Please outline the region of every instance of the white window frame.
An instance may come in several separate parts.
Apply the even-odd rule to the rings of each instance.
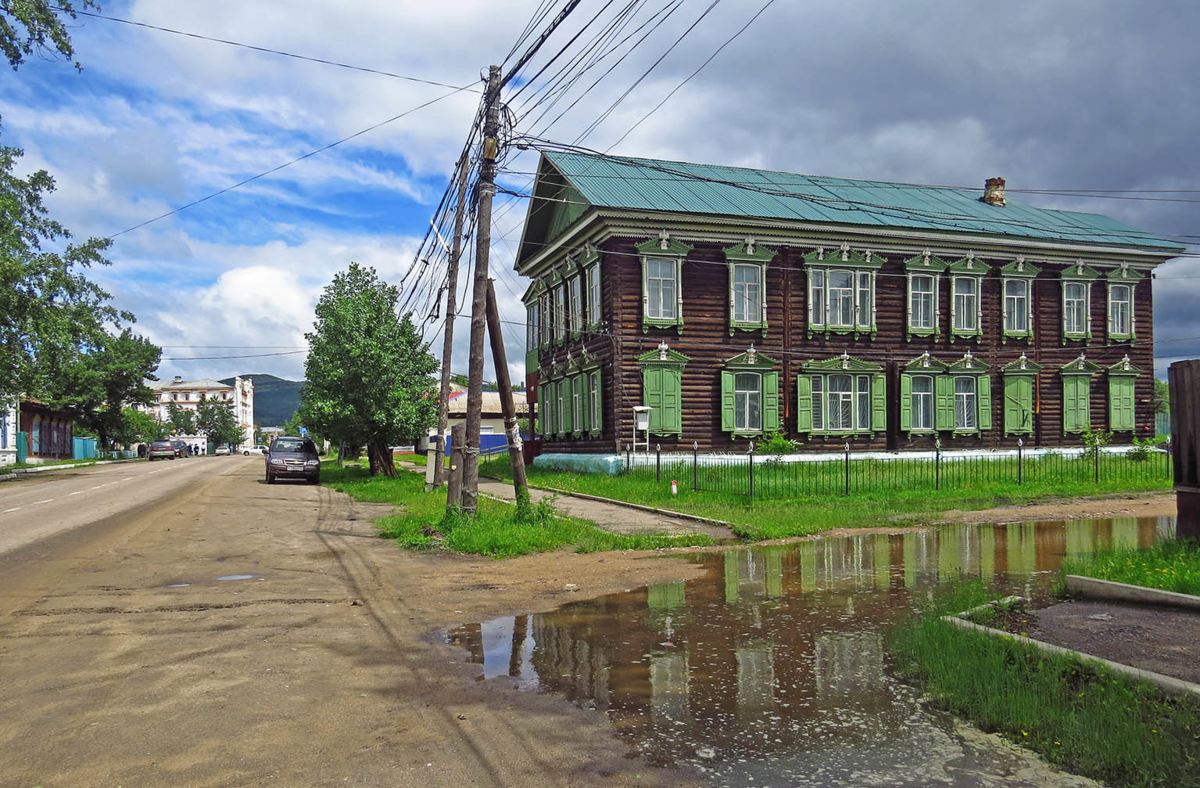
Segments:
[[[744,371],[736,371],[734,375],[734,422],[735,432],[761,432],[763,428],[764,408],[763,383],[763,373]],[[757,423],[751,425],[752,405],[757,402]],[[743,387],[744,382],[753,378],[754,384]]]
[[[982,277],[973,275],[951,275],[951,332],[958,335],[974,336],[980,334],[982,322],[982,306],[981,301]],[[969,294],[962,294],[958,293],[959,283],[969,282],[973,291]],[[969,317],[971,325],[965,322]]]
[[[596,425],[599,420],[599,405],[600,383],[601,376],[599,370],[593,370],[587,374],[588,383],[589,399],[588,405],[589,415],[588,423],[589,431],[598,432]]]
[[[1017,336],[1029,336],[1032,332],[1032,291],[1033,279],[1024,277],[1003,277],[1002,281],[1003,315],[1003,331],[1006,335]],[[1024,292],[1019,295],[1009,295],[1009,285],[1017,284],[1023,287]],[[1012,324],[1010,317],[1019,315],[1024,324],[1022,328]],[[1014,304],[1011,309],[1010,303]]]
[[[848,333],[873,333],[875,329],[876,308],[875,304],[877,271],[873,269],[866,270],[855,267],[844,267],[833,264],[808,267],[808,277],[809,331]],[[835,288],[831,284],[835,276],[849,277],[849,285]],[[833,322],[836,311],[838,322]]]
[[[1090,314],[1091,282],[1080,280],[1064,280],[1062,284],[1063,290],[1063,333],[1069,338],[1082,338],[1090,336],[1090,330],[1091,318]],[[1069,317],[1073,313],[1080,317],[1079,330],[1073,330]],[[1069,294],[1071,289],[1077,287],[1082,290],[1082,296],[1073,299]],[[1070,308],[1073,302],[1082,305],[1075,309]]]
[[[936,428],[936,384],[933,375],[910,375],[911,397],[910,407],[911,431],[916,432],[934,432]],[[929,391],[917,391],[916,385],[918,380],[928,381]]]
[[[856,272],[851,269],[830,268],[826,272],[826,312],[827,326],[832,329],[852,329],[856,326],[857,292],[857,281]],[[834,276],[849,278],[848,286],[834,287]],[[835,310],[839,319],[835,323]]]
[[[540,306],[535,300],[535,304],[527,305],[527,326],[526,349],[528,353],[535,350],[539,347],[539,326]]]
[[[582,279],[579,275],[568,278],[569,327],[573,336],[577,336],[582,332],[583,324]]]
[[[674,323],[678,321],[681,308],[681,299],[679,283],[679,259],[670,257],[647,257],[645,261],[644,294],[644,315],[648,320]],[[652,268],[665,265],[670,267],[670,276],[652,275]],[[671,299],[664,298],[663,282],[670,282],[673,291]],[[651,282],[659,282],[657,299],[651,299]],[[666,307],[669,302],[670,314],[666,313]],[[654,314],[654,308],[658,308],[659,314]]]
[[[1125,339],[1133,336],[1134,282],[1111,282],[1108,286],[1108,302],[1107,306],[1108,318],[1108,332],[1111,337]],[[1115,309],[1118,304],[1125,304],[1124,327],[1117,325],[1117,315]],[[1126,295],[1125,299],[1118,299],[1114,296],[1118,288],[1124,288]]]
[[[952,378],[954,382],[955,414],[955,432],[979,432],[979,407],[978,384],[977,376],[971,375],[957,375]],[[970,392],[960,392],[959,385],[962,381],[970,381]],[[963,423],[959,417],[969,417],[970,424]]]
[[[908,282],[909,301],[908,308],[908,326],[910,331],[927,332],[937,332],[939,277],[936,273],[908,273]],[[928,325],[918,322],[918,310],[916,306],[916,298],[918,294],[928,297]],[[929,280],[929,290],[918,293],[915,284],[918,279]]]
[[[808,278],[809,288],[808,300],[809,306],[809,324],[814,327],[824,328],[826,324],[826,269],[816,268],[810,270]]]
[[[540,329],[540,346],[545,347],[551,345],[552,311],[552,298],[551,294],[548,290],[540,296],[539,301],[542,313]]]
[[[813,433],[838,434],[857,434],[871,431],[873,407],[873,375],[853,372],[829,372],[825,373],[810,373],[812,400],[812,429]],[[832,426],[832,417],[840,405],[848,405],[849,426]],[[849,382],[849,390],[833,391],[833,378],[846,378]]]
[[[749,324],[758,328],[764,321],[765,301],[764,272],[764,266],[756,263],[739,263],[730,263],[732,320],[736,324]],[[751,271],[753,281],[738,282],[739,275]],[[745,307],[753,302],[754,313],[750,314]],[[742,314],[738,313],[739,297],[743,306]]]
[[[555,343],[561,343],[565,342],[567,331],[566,319],[567,317],[567,306],[566,285],[565,282],[554,287],[554,306],[555,320],[553,326],[553,335]]]
[[[598,262],[586,268],[588,284],[587,309],[589,326],[596,327],[601,323],[601,300],[600,267]]]
[[[573,432],[580,435],[583,432],[582,425],[582,408],[581,395],[582,381],[576,384],[578,377],[567,378],[570,381],[571,403],[573,418],[572,422]]]

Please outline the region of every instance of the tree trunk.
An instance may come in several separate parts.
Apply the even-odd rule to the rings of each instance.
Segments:
[[[388,478],[395,478],[397,474],[390,446],[381,441],[374,440],[369,444],[370,475],[377,475],[381,474]]]

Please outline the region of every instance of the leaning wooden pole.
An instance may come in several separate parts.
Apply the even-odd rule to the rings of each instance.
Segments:
[[[481,414],[484,361],[484,335],[486,331],[486,297],[491,239],[492,204],[495,188],[496,161],[499,154],[500,102],[501,74],[499,66],[490,66],[485,98],[486,111],[483,132],[481,166],[477,183],[476,246],[472,303],[466,422],[463,469],[462,510],[473,515],[477,510]]]
[[[507,360],[493,280],[489,279],[487,285],[487,326],[501,403],[517,505],[521,508],[529,502],[529,497],[519,429]]]
[[[451,245],[448,269],[446,311],[440,391],[433,485],[439,487],[446,482],[445,457],[445,437],[448,425],[448,414],[455,315],[457,308],[456,297],[462,236],[466,208],[465,197],[468,171],[466,155],[459,162],[459,179],[454,226],[454,234]]]

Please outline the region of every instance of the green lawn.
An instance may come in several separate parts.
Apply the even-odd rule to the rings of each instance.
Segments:
[[[1200,784],[1200,699],[1169,699],[1147,682],[1136,683],[1094,664],[1067,657],[1048,655],[1034,647],[1015,641],[960,629],[941,620],[940,613],[961,611],[989,599],[981,584],[970,584],[954,590],[890,634],[889,644],[903,675],[918,683],[937,704],[988,732],[996,732],[1035,751],[1062,768],[1119,786],[1171,786]]]
[[[975,510],[1010,504],[1021,504],[1050,497],[1070,498],[1115,493],[1170,489],[1170,480],[1157,474],[1144,474],[1141,467],[1135,467],[1136,474],[1106,474],[1099,484],[1071,476],[1055,478],[1042,475],[1021,485],[999,475],[989,479],[985,474],[972,484],[963,479],[938,491],[925,486],[908,487],[902,482],[870,485],[863,491],[844,495],[844,481],[825,490],[783,498],[755,499],[732,493],[693,491],[690,466],[673,469],[680,488],[677,497],[670,493],[671,472],[663,472],[662,482],[656,482],[653,468],[626,475],[578,474],[530,467],[527,474],[531,484],[594,495],[700,515],[731,523],[739,536],[750,541],[805,535],[839,527],[861,527],[925,523],[952,509]],[[481,464],[481,473],[499,478],[511,478],[506,458],[492,458]]]
[[[1103,551],[1086,558],[1071,558],[1063,561],[1062,574],[1082,575],[1112,581],[1200,596],[1200,543],[1182,539],[1164,541],[1146,549],[1120,549]]]
[[[361,467],[348,466],[344,468],[322,468],[322,483],[361,501],[391,503],[401,507],[398,513],[375,521],[381,535],[411,549],[428,549],[437,546],[456,552],[481,554],[497,558],[568,548],[578,552],[636,549],[714,544],[710,538],[698,535],[679,537],[660,535],[623,536],[604,531],[583,520],[556,516],[549,504],[536,504],[522,513],[513,505],[480,496],[477,517],[447,516],[445,489],[425,493],[423,476],[403,470],[397,478],[372,477]]]

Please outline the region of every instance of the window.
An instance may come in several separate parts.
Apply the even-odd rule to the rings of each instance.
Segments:
[[[736,373],[735,378],[735,431],[762,431],[762,375],[755,373]]]
[[[874,275],[870,272],[860,272],[858,273],[857,308],[857,327],[869,329],[873,324],[873,310],[874,300],[873,283]]]
[[[935,277],[931,275],[913,275],[910,280],[910,328],[921,330],[932,330],[936,329],[935,318]]]
[[[1064,432],[1069,434],[1082,432],[1091,423],[1090,410],[1090,375],[1084,374],[1064,374],[1064,401],[1063,405],[1064,423]]]
[[[554,319],[554,336],[556,342],[561,342],[565,340],[567,320],[566,285],[555,287],[554,294],[555,298]]]
[[[570,327],[573,334],[577,335],[582,331],[583,313],[582,290],[582,279],[578,276],[570,278]]]
[[[587,269],[588,289],[587,311],[588,315],[588,323],[593,326],[598,325],[601,321],[601,303],[600,270],[598,263]]]
[[[738,323],[760,324],[762,320],[762,267],[754,264],[736,264],[732,266],[733,278],[733,322]]]
[[[883,429],[885,417],[885,391],[884,376],[880,374],[803,374],[798,377],[798,431],[821,434],[838,433],[862,433]]]
[[[825,283],[825,271],[819,269],[810,271],[809,281],[810,285],[810,325],[824,326],[826,322],[825,317],[826,296]]]
[[[536,303],[527,307],[527,352],[534,350],[538,347],[540,334],[539,329],[539,320],[540,308]],[[227,401],[229,397],[227,393],[223,396]]]
[[[551,314],[552,310],[551,305],[551,297],[548,292],[540,297],[541,311],[540,334],[540,346],[548,346],[551,342],[551,337],[550,333],[552,324]]]
[[[820,376],[813,376],[810,378],[811,394],[811,428],[815,431],[823,431],[826,424],[824,402],[824,377]]]
[[[934,380],[932,376],[923,375],[911,376],[911,410],[912,418],[911,427],[913,431],[931,431],[935,429],[934,412]]]
[[[572,378],[570,387],[573,431],[579,433],[583,431],[585,427],[582,419],[583,415],[583,379],[579,376]]]
[[[969,431],[978,429],[978,407],[976,389],[976,378],[962,376],[954,378],[955,406],[955,429]]]
[[[554,401],[555,403],[555,384],[552,382],[547,382],[544,387],[543,396],[542,400],[544,404],[542,415],[541,428],[542,434],[548,436],[554,434],[555,430]]]
[[[1029,280],[1023,279],[1006,279],[1004,283],[1004,331],[1013,334],[1026,334],[1029,330]]]
[[[588,409],[588,422],[590,431],[594,434],[600,435],[602,427],[601,394],[601,370],[595,370],[588,376],[589,386]]]
[[[828,325],[832,327],[852,327],[854,323],[854,306],[855,302],[854,279],[853,273],[849,271],[832,270],[828,272]]]
[[[1128,284],[1110,284],[1109,289],[1109,334],[1115,337],[1129,337],[1132,333],[1131,321],[1132,307],[1132,286]]]
[[[1041,367],[1023,358],[1024,367],[1020,369],[1021,361],[1014,362],[1005,368],[1004,383],[1004,435],[1030,435],[1033,430],[1033,386],[1036,373]]]
[[[555,405],[555,421],[556,431],[561,434],[566,432],[569,428],[567,416],[570,414],[564,409],[564,390],[569,384],[568,379],[563,379],[556,384],[555,389],[556,400]]]
[[[676,282],[674,261],[661,259],[649,259],[646,264],[647,276],[647,316],[654,319],[671,320],[676,319]]]
[[[828,429],[846,431],[853,429],[853,388],[851,376],[841,375],[834,375],[828,377],[828,412],[829,416]]]
[[[978,312],[979,308],[978,297],[979,280],[975,277],[953,277],[953,296],[954,312],[953,327],[956,332],[973,333],[978,331]]]
[[[1087,331],[1087,284],[1079,282],[1069,282],[1064,284],[1064,330],[1067,335],[1084,335]]]
[[[690,358],[671,349],[663,341],[657,348],[637,357],[637,361],[642,370],[643,388],[642,404],[650,407],[649,430],[651,434],[680,436],[682,432],[681,407],[681,385],[683,368]]]

